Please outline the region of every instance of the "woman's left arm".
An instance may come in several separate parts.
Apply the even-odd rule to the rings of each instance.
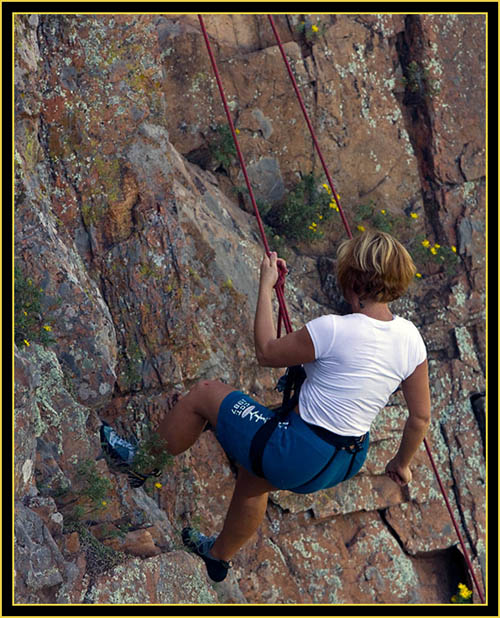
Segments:
[[[386,466],[386,472],[392,480],[402,486],[406,485],[412,477],[409,465],[415,453],[424,439],[430,424],[431,416],[431,407],[427,360],[424,360],[407,379],[402,382],[402,388],[409,412],[409,416],[405,424],[401,441],[397,454]]]
[[[277,338],[273,320],[273,309],[272,305],[273,289],[278,279],[278,264],[287,271],[285,261],[278,259],[277,254],[273,252],[270,256],[264,256],[261,269],[259,292],[254,324],[254,339],[256,355],[259,365],[271,367],[286,367],[314,361],[315,357],[314,345],[306,327],[294,332],[290,333],[283,337]]]

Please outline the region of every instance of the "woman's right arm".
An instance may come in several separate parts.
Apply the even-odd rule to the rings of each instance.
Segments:
[[[411,480],[412,476],[409,464],[424,439],[430,423],[431,415],[430,393],[428,375],[428,364],[426,359],[414,371],[407,379],[402,382],[402,389],[409,411],[409,416],[405,425],[401,442],[397,454],[386,466],[386,472],[390,478],[401,486],[405,485]]]

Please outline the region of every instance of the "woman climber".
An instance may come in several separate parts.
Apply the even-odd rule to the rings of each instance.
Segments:
[[[379,231],[368,231],[342,243],[337,254],[337,279],[344,296],[353,312],[344,316],[328,314],[312,320],[299,330],[277,339],[273,323],[272,296],[280,268],[286,272],[286,264],[274,253],[264,257],[261,267],[259,292],[254,324],[255,353],[259,365],[269,367],[304,366],[306,376],[300,389],[298,404],[272,431],[264,443],[260,464],[263,476],[256,476],[251,454],[254,436],[273,416],[274,412],[247,395],[220,381],[202,380],[166,414],[158,429],[172,455],[184,452],[196,441],[208,422],[215,430],[222,447],[238,464],[238,474],[234,491],[222,530],[218,535],[208,537],[190,527],[182,531],[183,542],[205,561],[209,577],[221,582],[226,576],[232,557],[257,530],[265,514],[269,490],[283,489],[298,493],[309,493],[331,487],[355,475],[363,465],[368,449],[370,424],[395,390],[401,385],[409,412],[398,451],[385,468],[386,474],[401,487],[411,481],[410,462],[423,440],[430,422],[430,398],[425,344],[416,328],[410,321],[391,314],[388,303],[404,294],[415,273],[415,266],[406,249],[390,235]],[[111,429],[107,442],[123,442]]]

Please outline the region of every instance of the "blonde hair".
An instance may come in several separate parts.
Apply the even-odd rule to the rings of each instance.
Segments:
[[[416,267],[408,251],[394,238],[389,234],[375,230],[367,230],[358,237],[342,242],[337,251],[337,278],[344,297],[351,291],[358,295],[361,300],[370,300],[378,302],[389,302],[398,298],[406,291],[416,272]]]

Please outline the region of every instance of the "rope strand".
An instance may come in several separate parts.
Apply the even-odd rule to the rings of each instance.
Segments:
[[[212,51],[206,28],[202,16],[198,15],[199,20],[209,56],[217,83],[229,126],[231,131],[237,154],[253,208],[266,254],[269,257],[271,253],[260,214],[247,172],[246,166],[239,145],[235,129],[227,102],[224,90],[214,55]],[[276,285],[275,289],[279,304],[278,333],[281,333],[281,323],[283,322],[287,333],[293,332],[292,326],[285,300],[284,293],[284,273],[280,271],[280,276]]]
[[[340,215],[348,236],[351,240],[352,234],[349,225],[342,208],[330,174],[324,159],[310,119],[292,71],[272,16],[268,15],[269,20],[291,81],[308,127],[323,168],[329,184],[332,191],[333,197],[339,210]]]

